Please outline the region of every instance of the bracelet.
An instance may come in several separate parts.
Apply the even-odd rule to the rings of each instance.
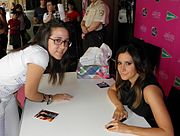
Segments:
[[[43,100],[42,98],[41,102],[45,102],[46,100],[46,94],[42,94],[43,96]]]
[[[48,95],[47,105],[51,104],[53,101],[52,95]]]

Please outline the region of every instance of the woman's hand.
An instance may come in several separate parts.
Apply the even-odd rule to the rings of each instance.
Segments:
[[[114,120],[118,120],[119,121],[123,119],[128,117],[128,112],[123,108],[119,109],[121,108],[116,108],[115,112],[114,110],[113,118]]]
[[[124,133],[127,133],[127,126],[124,124],[116,120],[114,120],[110,122],[106,125],[105,124],[105,128],[109,131],[118,132]]]
[[[85,35],[86,34],[90,31],[86,30],[89,29],[85,26],[82,26],[82,31]]]
[[[55,102],[59,102],[65,100],[69,101],[69,100],[73,98],[74,97],[66,93],[62,93],[64,94],[57,94],[53,95],[53,101]]]

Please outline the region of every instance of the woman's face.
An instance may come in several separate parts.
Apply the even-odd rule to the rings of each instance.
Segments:
[[[60,27],[56,28],[52,28],[51,36],[49,37],[48,42],[48,50],[51,56],[53,56],[55,59],[60,60],[62,59],[60,58],[62,58],[64,54],[67,50],[69,46],[69,35],[68,31],[64,28],[63,27]]]
[[[139,75],[137,72],[136,67],[135,69],[135,65],[132,58],[128,52],[124,52],[126,53],[120,53],[118,57],[118,60],[117,65],[118,71],[123,81],[124,80],[128,80],[132,83],[134,83]]]
[[[40,5],[45,6],[46,4],[46,0],[40,0]]]
[[[47,8],[48,12],[52,12],[55,11],[55,7],[54,4],[53,6],[51,2],[47,2],[46,6],[47,4]]]
[[[73,8],[74,6],[70,4],[68,4],[68,8],[69,10],[73,10]]]

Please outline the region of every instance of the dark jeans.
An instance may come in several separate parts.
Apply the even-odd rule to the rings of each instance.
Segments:
[[[79,55],[80,51],[79,52],[81,45],[81,32],[82,34],[79,22],[73,21],[75,22],[66,22],[67,25],[70,31],[70,39],[72,43],[71,47],[68,49],[69,54],[71,58],[79,58],[80,54]]]
[[[22,39],[22,43],[24,47],[27,43],[28,43],[31,38],[28,36],[30,36],[26,30],[21,30],[20,33]]]
[[[10,45],[13,45],[13,49],[16,49],[21,47],[21,41],[20,34],[10,34]]]
[[[7,47],[8,38],[7,34],[0,34],[0,58],[4,57],[6,55],[6,51]]]
[[[95,47],[93,46],[98,47],[102,46],[101,45],[104,41],[104,29],[97,31],[93,31],[87,34],[86,35],[84,39],[83,40],[83,54],[84,54],[86,50],[90,47]]]

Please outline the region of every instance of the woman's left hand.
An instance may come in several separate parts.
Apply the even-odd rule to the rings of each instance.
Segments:
[[[126,132],[127,128],[127,124],[126,126],[125,124],[120,122],[121,121],[115,120],[114,120],[110,122],[106,125],[105,124],[105,128],[109,131],[117,132],[124,133],[128,133]]]
[[[65,93],[61,94],[57,94],[53,95],[53,101],[56,102],[63,101],[64,100],[68,100],[68,101],[73,98],[73,96],[69,94]]]

